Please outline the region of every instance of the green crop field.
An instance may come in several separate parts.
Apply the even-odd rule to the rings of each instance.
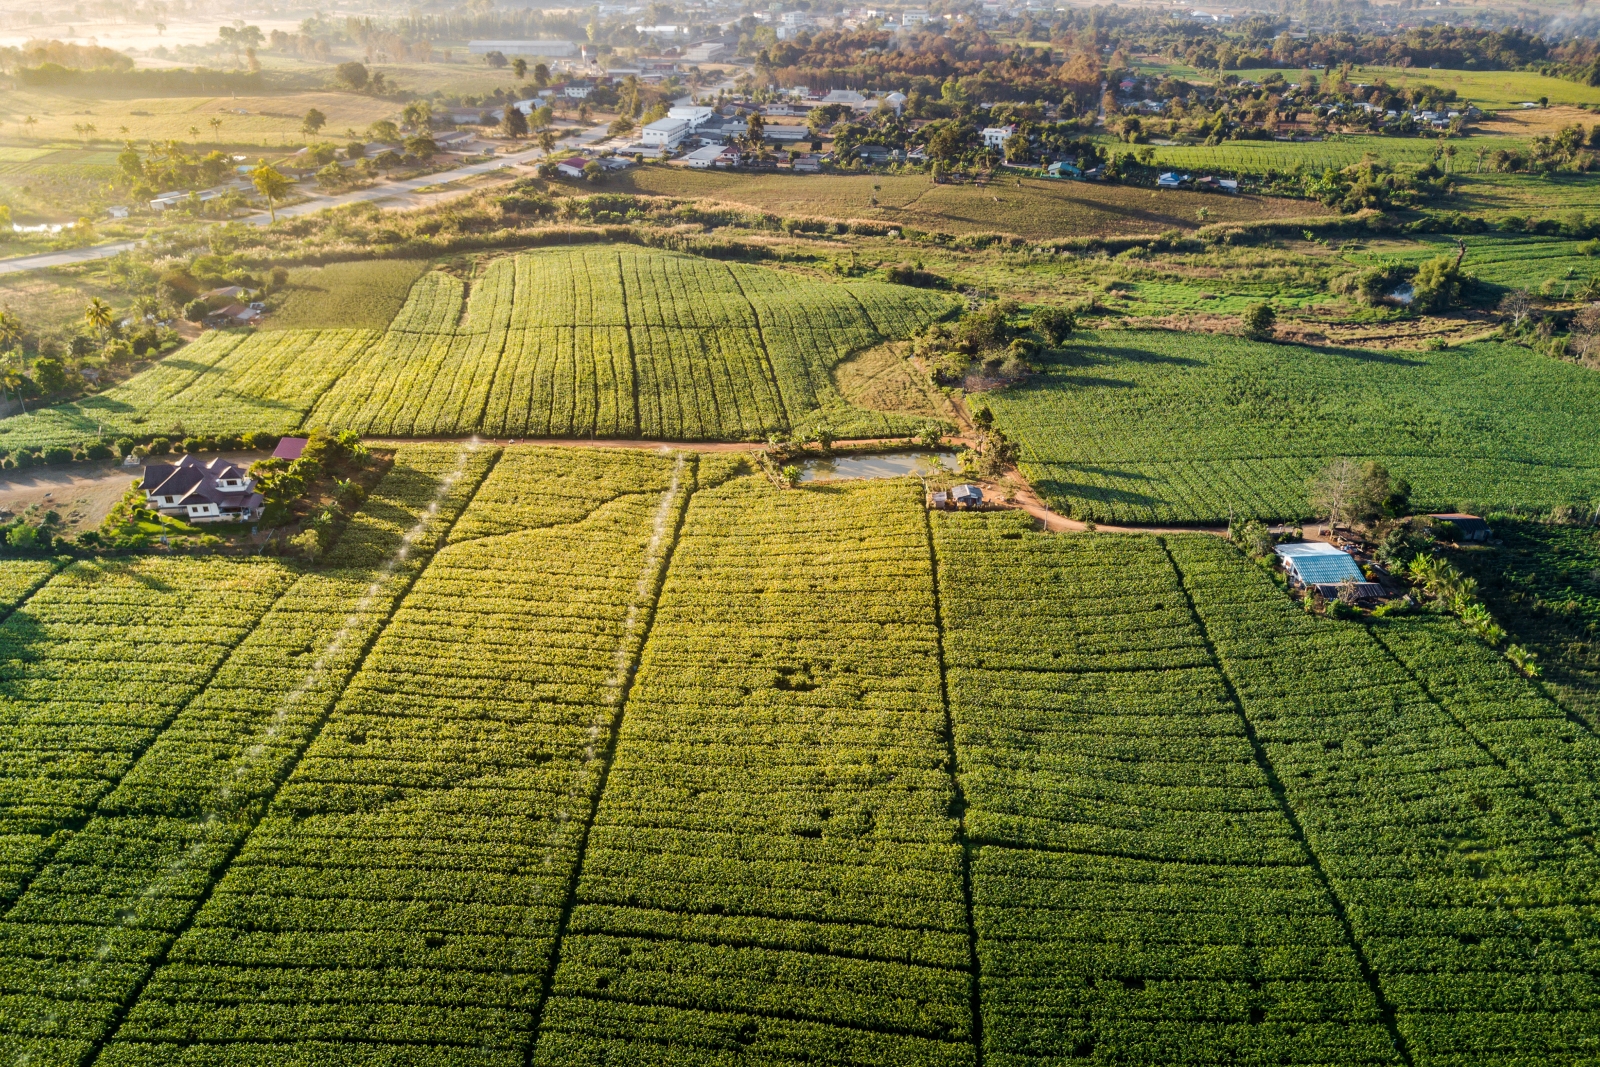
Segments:
[[[413,285],[428,268],[426,260],[371,260],[292,269],[286,287],[272,296],[263,330],[346,328],[385,329],[403,306]]]
[[[1159,164],[1193,171],[1196,178],[1204,172],[1235,173],[1291,172],[1300,167],[1311,173],[1351,166],[1371,157],[1384,162],[1424,164],[1434,160],[1438,147],[1437,138],[1357,135],[1333,135],[1322,141],[1232,141],[1213,146],[1158,145],[1151,148]],[[1479,152],[1485,157],[1499,149],[1517,150],[1526,148],[1525,138],[1476,135],[1469,139],[1449,142],[1456,154],[1442,164],[1457,174],[1473,171],[1479,164]],[[1121,145],[1114,150],[1128,156],[1137,150],[1135,146]]]
[[[423,274],[385,333],[348,329],[213,332],[104,394],[0,421],[0,448],[40,447],[103,435],[278,433],[315,426],[394,436],[556,436],[691,439],[754,439],[826,422],[838,436],[908,433],[926,420],[854,409],[839,393],[830,371],[853,352],[908,334],[955,307],[951,298],[921,290],[866,281],[830,281],[663,252],[627,248],[537,251],[495,261],[470,286],[442,270]],[[359,323],[377,314],[416,267],[404,263],[328,272],[291,284],[285,304],[296,321],[311,321],[297,301]],[[362,286],[353,296],[342,288],[351,280]]]
[[[1438,352],[1385,352],[1258,343],[1225,336],[1133,331],[1081,335],[1062,358],[1025,383],[983,396],[1001,427],[1022,444],[1021,468],[1041,495],[1060,511],[1099,521],[1221,523],[1232,517],[1307,518],[1306,480],[1337,456],[1379,460],[1413,485],[1412,505],[1426,509],[1534,507],[1600,499],[1600,465],[1593,411],[1600,402],[1600,379],[1586,369],[1512,346],[1484,343]]]
[[[1555,282],[1555,296],[1573,292],[1587,278],[1600,274],[1600,257],[1583,252],[1581,241],[1556,238],[1491,235],[1471,235],[1460,238],[1468,248],[1462,263],[1463,270],[1489,285],[1505,288],[1521,288],[1536,291],[1547,281]],[[1414,266],[1440,255],[1456,256],[1457,238],[1433,235],[1420,235],[1412,241],[1401,243],[1374,242],[1367,250],[1344,252],[1344,259],[1361,266],[1397,263]]]
[[[1227,198],[1191,191],[1155,191],[1132,186],[1008,177],[989,184],[934,184],[924,175],[853,175],[733,174],[672,167],[633,168],[617,179],[618,185],[634,192],[727,201],[782,215],[875,220],[896,225],[954,234],[1004,232],[1035,239],[1111,234],[1154,234],[1175,229],[1191,230],[1202,224],[1196,213],[1203,206],[1210,213],[1207,222],[1249,221],[1272,217],[1295,217],[1326,214],[1328,210],[1317,202],[1250,196]]]
[[[1486,110],[1506,110],[1519,108],[1523,103],[1536,103],[1543,96],[1553,105],[1600,105],[1600,89],[1576,81],[1544,76],[1535,71],[1481,71],[1360,65],[1353,68],[1350,79],[1353,83],[1374,84],[1381,79],[1397,89],[1425,85],[1455,90],[1461,100],[1473,103]],[[1237,74],[1240,79],[1259,81],[1274,72],[1292,81],[1299,81],[1298,70],[1277,68],[1240,69]],[[1328,71],[1312,71],[1320,82],[1327,79]]]
[[[1518,642],[1539,655],[1545,684],[1566,707],[1594,726],[1600,726],[1600,621],[1600,538],[1593,527],[1531,521],[1525,518],[1495,516],[1492,527],[1500,544],[1465,546],[1449,555],[1452,561],[1478,582],[1486,603]]]
[[[1600,977],[1588,945],[1600,939],[1595,737],[1446,615],[1342,623],[1308,614],[1219,538],[1037,534],[1021,515],[929,516],[914,479],[776,490],[736,455],[408,443],[324,562],[194,557],[0,564],[0,818],[5,834],[0,1045],[17,1062],[122,1067],[334,1063],[477,1066],[720,1063],[1042,1067],[1049,1062],[1500,1065],[1592,1062],[1600,1026],[1586,993]]]

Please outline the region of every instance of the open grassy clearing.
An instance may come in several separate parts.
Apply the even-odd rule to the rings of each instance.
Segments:
[[[1022,444],[1022,469],[1046,501],[1076,517],[1106,521],[1220,523],[1232,516],[1293,519],[1307,515],[1306,479],[1337,456],[1379,459],[1413,485],[1413,504],[1426,509],[1534,507],[1600,499],[1600,465],[1591,413],[1600,402],[1600,378],[1582,368],[1508,345],[1476,344],[1441,352],[1384,352],[1249,342],[1235,337],[1130,331],[1084,335],[1070,344],[1066,356],[1026,383],[983,396],[1001,427]]]
[[[1397,88],[1425,85],[1456,90],[1462,100],[1473,103],[1486,110],[1512,109],[1546,96],[1552,105],[1600,105],[1600,88],[1560,78],[1544,76],[1535,71],[1478,71],[1416,67],[1408,68],[1361,65],[1353,68],[1349,79],[1354,83],[1374,84],[1380,79]],[[1260,80],[1275,72],[1291,81],[1299,81],[1299,71],[1283,68],[1233,70],[1241,80]],[[1312,71],[1320,83],[1326,81],[1330,71]]]
[[[1558,173],[1546,176],[1495,174],[1460,175],[1456,196],[1439,202],[1440,208],[1496,219],[1515,215],[1525,220],[1570,219],[1577,215],[1592,216],[1600,202],[1600,174]]]
[[[134,378],[86,400],[0,421],[0,447],[15,449],[103,434],[149,436],[179,427],[191,433],[287,432],[304,424],[390,436],[591,436],[683,440],[760,438],[825,421],[841,436],[911,432],[925,420],[852,407],[839,393],[829,373],[848,354],[912,332],[953,308],[950,297],[881,282],[825,281],[784,272],[622,246],[533,252],[493,261],[471,287],[442,270],[423,274],[385,334],[350,329],[211,333]],[[359,319],[378,314],[414,265],[342,267],[339,275],[367,278],[374,289],[345,301],[335,280],[328,299]]]
[[[414,283],[429,268],[426,260],[370,260],[291,269],[287,285],[272,297],[263,330],[347,328],[385,329],[402,307]]]
[[[69,89],[17,89],[0,98],[0,138],[21,149],[47,142],[82,142],[75,125],[91,124],[96,127],[95,138],[105,146],[119,146],[122,140],[177,140],[191,146],[224,147],[300,145],[307,139],[299,126],[308,109],[315,108],[326,114],[327,124],[320,136],[338,138],[348,128],[361,132],[376,119],[396,117],[399,109],[393,102],[356,93],[324,90],[295,90],[235,96],[201,95],[138,96],[133,92],[74,87]],[[215,133],[208,122],[215,117],[223,121]],[[23,123],[29,115],[37,121],[32,127]]]
[[[710,1061],[958,1066],[982,1062],[1017,1067],[1073,1060],[1207,1065],[1586,1062],[1598,1027],[1581,994],[1600,977],[1581,947],[1599,936],[1593,779],[1600,743],[1447,616],[1348,624],[1306,615],[1237,551],[1213,537],[1042,536],[1017,515],[927,516],[914,480],[777,491],[736,457],[408,444],[323,566],[212,558],[0,566],[12,724],[0,734],[11,839],[0,946],[9,1005],[0,1039],[31,1062],[148,1065],[341,1062],[536,1065]],[[179,638],[192,676],[153,713],[148,675],[177,669],[156,654]],[[30,632],[72,625],[69,640],[37,641]],[[236,581],[233,602],[195,594]]]
[[[1004,232],[1034,239],[1100,234],[1153,234],[1173,229],[1190,230],[1207,223],[1325,214],[1327,210],[1317,203],[1250,196],[1234,198],[1182,191],[1161,191],[1090,183],[1004,178],[985,186],[932,183],[926,175],[742,175],[668,167],[640,167],[626,172],[610,184],[617,188],[648,194],[707,198],[742,204],[783,215],[873,219],[919,229],[953,233]],[[1203,221],[1196,213],[1204,206],[1209,216]]]

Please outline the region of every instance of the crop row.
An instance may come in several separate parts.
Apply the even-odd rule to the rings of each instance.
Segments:
[[[981,964],[985,1062],[1005,1067],[1085,1056],[1108,1062],[1392,1063],[1398,1059],[1336,912],[1254,754],[1242,720],[1196,625],[1177,575],[1157,539],[1042,536],[1011,516],[941,518],[935,526],[949,691],[969,839],[975,847],[972,876],[977,944]]]
[[[1600,942],[1600,863],[1586,831],[1587,802],[1553,754],[1575,736],[1573,726],[1540,708],[1517,680],[1493,671],[1434,624],[1405,621],[1378,631],[1307,615],[1279,594],[1264,574],[1222,543],[1200,538],[1170,539],[1190,595],[1316,858],[1341,902],[1414,1064],[1590,1063],[1600,1052],[1600,1014],[1593,997],[1600,975],[1591,947]],[[1461,676],[1441,682],[1440,701],[1413,678],[1407,664],[1433,667],[1466,659]],[[1552,775],[1535,786],[1532,773]]]
[[[538,1064],[711,1061],[732,1048],[765,1063],[971,1064],[974,1057],[966,915],[941,701],[930,558],[917,490],[904,484],[870,484],[833,494],[776,494],[761,480],[746,478],[694,495],[627,709],[615,757],[596,817],[534,1058]]]
[[[871,283],[824,283],[760,268],[729,265],[647,249],[542,250],[495,262],[476,283],[461,324],[435,308],[442,303],[459,308],[458,282],[442,274],[426,276],[371,359],[326,392],[309,421],[393,435],[488,432],[497,434],[635,436],[675,439],[753,438],[825,416],[838,433],[884,433],[900,426],[892,418],[854,409],[837,393],[829,372],[845,355],[890,336],[904,336],[946,310],[946,300],[923,292]]]
[[[185,1046],[204,1049],[208,1063],[259,1063],[279,1054],[315,1059],[322,1042],[336,1042],[342,1063],[413,1045],[412,1056],[498,1064],[520,1063],[583,829],[592,805],[624,671],[641,643],[640,602],[653,593],[665,539],[690,478],[681,460],[663,485],[645,476],[648,492],[620,495],[567,524],[551,525],[533,512],[534,527],[448,544],[428,563],[202,909],[127,1015],[107,1062],[164,1062]],[[553,466],[535,461],[510,470],[510,482],[537,478]],[[490,509],[513,489],[504,481],[491,489]]]
[[[294,330],[250,334],[212,332],[160,361],[151,369],[94,397],[0,420],[0,444],[12,450],[74,444],[98,436],[147,436],[181,429],[186,434],[219,435],[256,432],[282,434],[299,427],[320,395],[355,365],[377,337],[371,330]]]
[[[1144,331],[1083,336],[1060,362],[1027,383],[986,396],[1002,428],[1022,445],[1022,468],[1048,501],[1083,518],[1143,522],[1211,522],[1242,515],[1291,519],[1309,516],[1306,478],[1338,456],[1379,460],[1413,486],[1412,504],[1429,509],[1510,506],[1539,507],[1600,498],[1599,434],[1586,414],[1600,402],[1600,383],[1583,369],[1510,346],[1478,343],[1443,352],[1389,354],[1259,343],[1234,338]]]
[[[211,678],[93,808],[83,827],[66,838],[0,924],[0,947],[14,966],[6,970],[11,1009],[1,1024],[8,1047],[24,1048],[42,1062],[74,1062],[111,1032],[117,1011],[124,1009],[211,887],[317,729],[370,639],[390,613],[424,554],[398,556],[407,526],[447,524],[469,496],[490,456],[431,446],[405,448],[367,502],[369,511],[390,513],[375,525],[364,511],[351,522],[346,534],[363,534],[368,556],[387,550],[388,567],[372,563],[301,574],[229,654]],[[210,579],[224,589],[228,582],[213,572]],[[165,576],[146,574],[147,584]]]

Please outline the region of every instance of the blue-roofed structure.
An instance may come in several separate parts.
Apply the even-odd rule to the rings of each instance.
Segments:
[[[1353,557],[1332,545],[1320,541],[1278,545],[1276,551],[1288,575],[1298,583],[1311,586],[1336,585],[1348,580],[1363,584],[1365,578]]]

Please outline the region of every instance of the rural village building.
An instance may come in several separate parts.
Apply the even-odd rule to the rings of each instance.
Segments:
[[[1323,596],[1331,598],[1337,596],[1341,585],[1346,582],[1354,582],[1358,598],[1381,597],[1384,593],[1379,585],[1367,581],[1352,555],[1332,545],[1320,541],[1279,545],[1275,550],[1287,574],[1295,584],[1314,589]]]
[[[149,506],[163,514],[184,518],[192,522],[244,522],[259,518],[264,498],[253,490],[254,480],[242,469],[218,456],[203,465],[194,455],[185,455],[176,464],[156,463],[146,465],[142,484]]]
[[[1450,523],[1455,529],[1458,540],[1465,542],[1481,542],[1489,540],[1493,535],[1492,530],[1482,517],[1461,513],[1438,513],[1429,515],[1429,518]]]

